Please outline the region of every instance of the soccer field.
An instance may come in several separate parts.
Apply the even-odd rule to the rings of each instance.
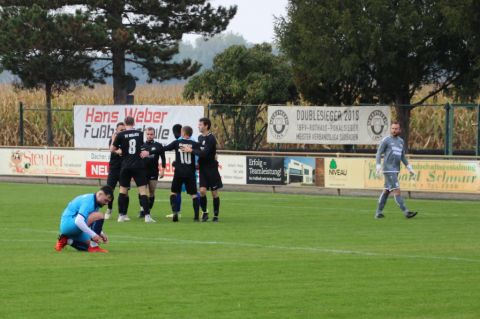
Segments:
[[[96,191],[96,187],[51,185],[0,184],[0,220],[2,249],[0,255],[0,318],[312,318],[480,318],[480,247],[479,243],[480,215],[479,202],[408,200],[407,205],[420,212],[416,218],[406,221],[392,200],[388,202],[384,220],[374,220],[375,198],[328,197],[293,195],[225,192],[221,194],[221,223],[192,223],[192,201],[183,196],[181,223],[172,223],[163,216],[169,212],[167,191],[158,191],[153,214],[159,222],[155,224],[146,224],[137,219],[138,203],[135,190],[130,205],[131,222],[121,224],[113,220],[106,221],[105,230],[110,237],[109,254],[80,253],[69,247],[59,253],[54,250],[60,216],[67,203],[77,195]]]

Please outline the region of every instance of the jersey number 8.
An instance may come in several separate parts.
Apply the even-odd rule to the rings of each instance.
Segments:
[[[136,153],[136,141],[135,139],[131,139],[130,141],[129,139],[129,146],[128,153],[133,155],[134,154]]]

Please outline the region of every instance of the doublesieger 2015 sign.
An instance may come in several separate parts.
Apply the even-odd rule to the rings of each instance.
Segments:
[[[268,125],[267,142],[272,143],[317,144],[378,144],[380,140],[389,134],[389,128],[391,117],[391,112],[389,106],[333,107],[299,107],[277,106],[269,106],[268,111]]]

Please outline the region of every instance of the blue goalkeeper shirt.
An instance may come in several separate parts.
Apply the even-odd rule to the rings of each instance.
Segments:
[[[71,201],[67,206],[62,215],[62,218],[68,217],[75,218],[78,214],[82,215],[85,219],[86,222],[90,214],[99,210],[100,206],[96,203],[96,194],[95,193],[91,194],[86,194],[78,196]]]

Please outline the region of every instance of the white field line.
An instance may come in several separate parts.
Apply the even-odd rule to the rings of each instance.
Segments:
[[[248,207],[248,211],[257,211],[256,207],[257,208],[265,208],[286,209],[295,210],[295,215],[299,214],[298,209],[310,209],[316,211],[311,211],[306,213],[316,213],[324,211],[330,211],[339,212],[344,211],[348,212],[369,213],[373,216],[375,215],[376,203],[372,201],[372,209],[360,209],[352,207],[321,207],[321,208],[317,205],[298,205],[292,206],[288,205],[256,204],[254,206],[250,206],[251,203],[247,200],[228,200],[228,206],[243,206]],[[439,212],[428,212],[420,211],[418,216],[422,216],[451,217],[458,217],[461,215],[454,213],[446,214]],[[393,207],[393,200],[391,205],[387,204],[386,209],[391,211],[396,210],[399,214],[403,214],[397,207]],[[190,199],[186,199],[189,201],[184,204],[188,206],[187,211],[190,210]],[[167,200],[154,200],[157,202],[170,202]],[[241,215],[249,214],[248,212],[242,211]],[[243,203],[236,203],[241,202]]]
[[[421,259],[428,260],[451,261],[458,261],[474,263],[480,263],[480,259],[475,259],[453,256],[418,255],[410,255],[383,253],[363,251],[353,250],[333,249],[329,248],[313,247],[286,246],[280,245],[267,245],[251,243],[212,241],[190,240],[162,237],[145,237],[122,235],[115,235],[110,236],[110,240],[117,243],[130,244],[133,242],[139,242],[143,244],[156,244],[160,242],[165,242],[182,245],[182,244],[191,245],[211,245],[231,247],[238,247],[264,249],[286,251],[303,251],[308,252],[341,255],[354,255],[366,257],[385,257],[405,259]],[[18,230],[22,231],[42,233],[57,234],[56,231],[37,230],[33,229],[24,228]],[[0,238],[0,241],[12,241],[12,239],[4,239]],[[26,240],[18,240],[22,242],[30,242]],[[39,242],[39,240],[30,240],[33,242]],[[54,241],[48,241],[50,242],[54,245]]]

